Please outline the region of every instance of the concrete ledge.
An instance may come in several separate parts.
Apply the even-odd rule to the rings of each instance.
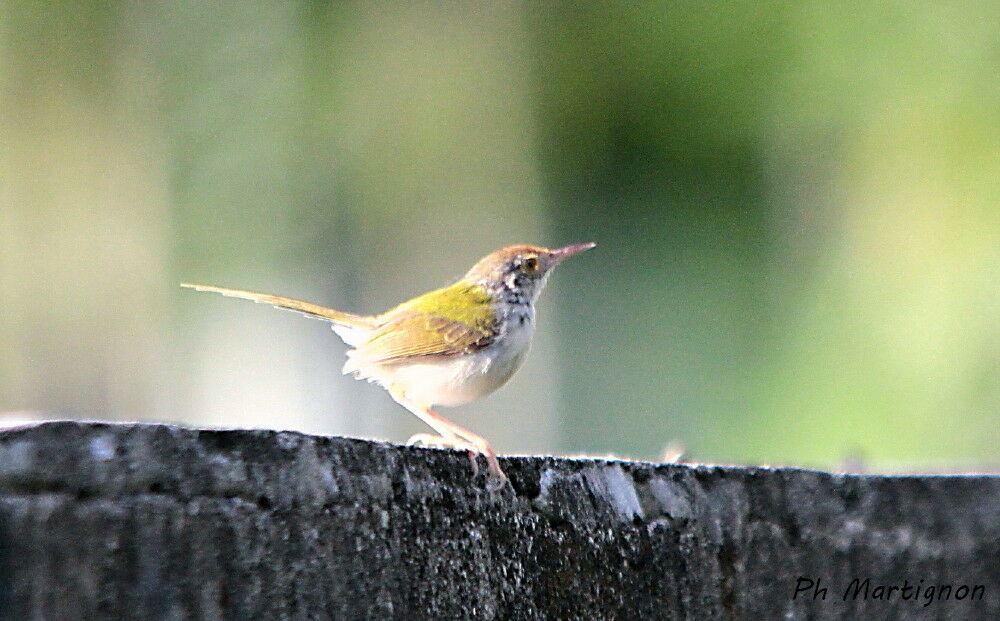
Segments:
[[[9,618],[368,618],[429,616],[491,618],[1000,618],[1000,476],[852,476],[791,469],[699,467],[541,458],[503,459],[514,488],[490,494],[481,479],[472,479],[465,454],[286,432],[196,430],[157,425],[118,425],[57,422],[0,432],[0,611]],[[899,587],[886,598],[873,595],[879,585]],[[860,581],[857,597],[842,598],[856,577]]]

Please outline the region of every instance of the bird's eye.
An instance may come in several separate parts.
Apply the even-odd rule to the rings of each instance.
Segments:
[[[523,267],[526,272],[533,272],[537,270],[538,266],[538,258],[534,256],[530,256],[525,258],[523,262]]]

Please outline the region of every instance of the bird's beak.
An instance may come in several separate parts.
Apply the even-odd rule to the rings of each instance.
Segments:
[[[570,245],[565,247],[550,251],[549,254],[556,264],[557,263],[568,257],[575,255],[595,247],[597,243],[590,242],[582,243]]]

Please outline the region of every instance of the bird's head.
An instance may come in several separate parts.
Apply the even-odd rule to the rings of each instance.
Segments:
[[[517,301],[531,303],[536,300],[551,270],[565,259],[594,247],[595,243],[590,242],[571,245],[554,250],[530,245],[513,245],[491,253],[474,265],[465,276],[465,280],[482,284],[489,290],[508,295]]]

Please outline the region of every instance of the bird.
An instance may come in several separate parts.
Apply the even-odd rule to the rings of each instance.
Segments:
[[[478,454],[485,458],[491,483],[502,486],[507,479],[488,440],[436,413],[431,407],[462,405],[487,396],[505,384],[521,366],[530,347],[536,321],[535,304],[554,267],[567,258],[597,246],[593,242],[573,244],[553,250],[528,244],[511,245],[486,255],[454,283],[410,299],[379,315],[354,314],[283,296],[208,285],[181,283],[181,287],[264,303],[330,322],[333,330],[349,347],[342,373],[377,384],[387,390],[393,400],[425,422],[435,433],[417,433],[407,443],[467,450],[476,475]]]

